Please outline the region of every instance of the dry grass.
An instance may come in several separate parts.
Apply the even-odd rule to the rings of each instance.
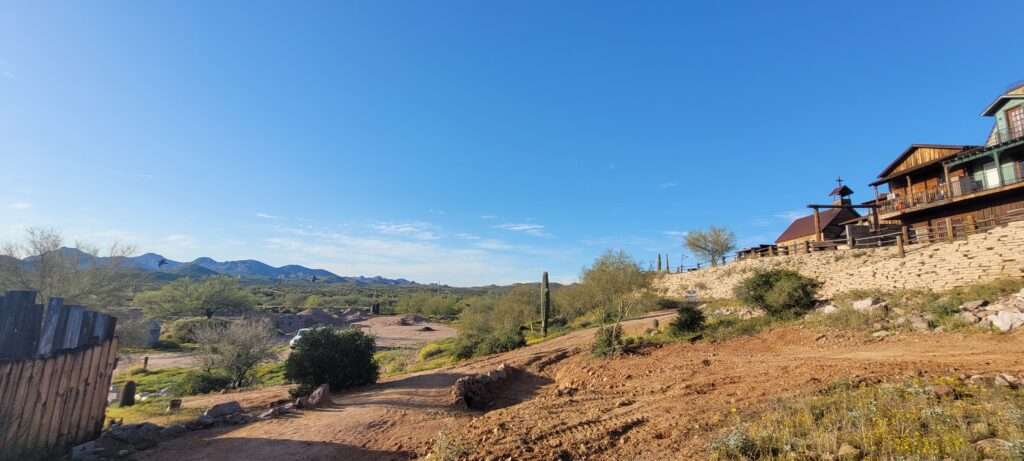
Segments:
[[[712,448],[716,460],[807,460],[834,459],[842,445],[847,444],[860,451],[863,460],[925,460],[952,459],[966,461],[987,459],[1002,460],[1024,460],[1024,392],[985,384],[976,385],[954,378],[939,378],[931,380],[914,379],[896,384],[858,385],[841,383],[817,396],[778,402],[762,413],[743,421],[736,415],[736,424],[713,443]],[[974,443],[988,438],[997,438],[1012,443],[1008,450],[984,453]],[[939,398],[933,390],[942,385],[954,391],[953,395]]]

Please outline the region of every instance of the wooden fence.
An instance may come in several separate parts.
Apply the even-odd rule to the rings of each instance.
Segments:
[[[35,303],[36,293],[32,291],[10,291],[0,298],[0,460],[21,459],[42,453],[59,453],[74,445],[95,438],[102,428],[110,383],[117,359],[117,340],[114,336],[116,318],[77,306],[65,306],[60,298],[51,298],[45,308]]]

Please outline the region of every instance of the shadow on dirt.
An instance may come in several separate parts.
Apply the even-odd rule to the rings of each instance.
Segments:
[[[417,458],[417,452],[404,450],[374,450],[341,443],[310,441],[284,440],[269,438],[239,437],[216,437],[231,430],[214,430],[206,432],[202,438],[187,437],[164,443],[156,450],[139,452],[136,459],[145,460],[154,459],[158,460],[193,461],[219,459],[241,459],[236,456],[243,452],[247,461],[343,460],[350,461],[405,461]]]

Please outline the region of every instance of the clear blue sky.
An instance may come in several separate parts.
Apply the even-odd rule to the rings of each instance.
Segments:
[[[733,228],[744,245],[771,241],[807,203],[823,201],[840,174],[863,199],[869,198],[868,182],[910,143],[982,143],[990,122],[978,114],[1003,88],[1024,77],[1019,24],[1011,19],[1018,2],[721,2],[419,1],[311,2],[23,2],[0,5],[0,240],[18,239],[26,226],[56,227],[70,239],[103,244],[118,240],[180,260],[256,258],[276,265],[299,263],[350,275],[380,275],[463,285],[535,280],[547,269],[556,280],[574,280],[582,267],[607,248],[622,248],[646,262],[667,251],[679,263],[682,232],[715,224]]]

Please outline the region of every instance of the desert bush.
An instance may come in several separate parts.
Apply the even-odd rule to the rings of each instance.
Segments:
[[[764,309],[771,316],[784,316],[804,313],[814,308],[817,292],[820,287],[820,282],[802,275],[794,271],[781,269],[772,269],[757,272],[741,281],[735,289],[735,296],[744,303]]]
[[[702,331],[704,339],[714,342],[718,342],[727,340],[738,337],[755,335],[775,325],[782,321],[769,316],[763,316],[744,319],[729,316],[731,317],[721,317],[706,324]]]
[[[702,311],[692,303],[680,303],[676,306],[677,315],[669,325],[669,333],[675,336],[682,335],[699,331],[704,327],[705,317]]]
[[[116,327],[119,344],[123,347],[131,347],[138,348],[145,347],[149,336],[149,321],[141,317],[139,318],[118,318],[118,322]]]
[[[214,392],[226,389],[232,386],[233,382],[232,377],[220,372],[196,371],[190,371],[171,386],[171,392],[180,396],[203,394]]]
[[[1024,440],[1024,420],[1021,415],[1024,404],[1024,391],[1005,387],[995,387],[990,384],[971,384],[952,377],[939,377],[927,380],[913,379],[902,382],[874,385],[839,383],[819,394],[777,402],[758,415],[740,419],[710,446],[716,460],[841,459],[835,456],[843,444],[850,445],[861,452],[856,459],[873,460],[927,460],[948,459],[976,461],[984,459],[1021,460],[1012,443],[1009,451],[993,456],[976,443],[980,440],[995,438],[1007,441]],[[939,398],[932,390],[937,386],[949,386],[955,398]]]
[[[320,328],[303,335],[285,362],[285,375],[288,380],[298,383],[305,388],[310,389],[325,383],[333,390],[338,390],[375,383],[379,375],[379,367],[374,358],[376,346],[373,337],[357,329],[336,330],[328,328]]]
[[[208,319],[204,317],[190,317],[176,320],[172,322],[167,334],[173,341],[180,343],[192,343],[196,342],[195,334],[198,329],[204,327],[209,327],[222,328],[228,325],[230,321],[223,319]]]
[[[231,387],[243,387],[253,383],[252,373],[256,366],[276,358],[274,350],[274,333],[267,321],[254,319],[231,322],[224,326],[213,324],[204,325],[195,329],[194,337],[199,347],[197,351],[201,366],[206,372],[221,371],[231,378]]]
[[[596,330],[594,342],[592,348],[592,355],[599,357],[610,357],[618,355],[622,353],[624,344],[623,337],[623,330],[621,324],[615,322],[614,324],[602,326]]]
[[[487,355],[510,351],[522,347],[526,346],[526,341],[523,335],[518,328],[513,330],[505,330],[496,332],[486,336],[478,343],[475,349],[475,355]]]

